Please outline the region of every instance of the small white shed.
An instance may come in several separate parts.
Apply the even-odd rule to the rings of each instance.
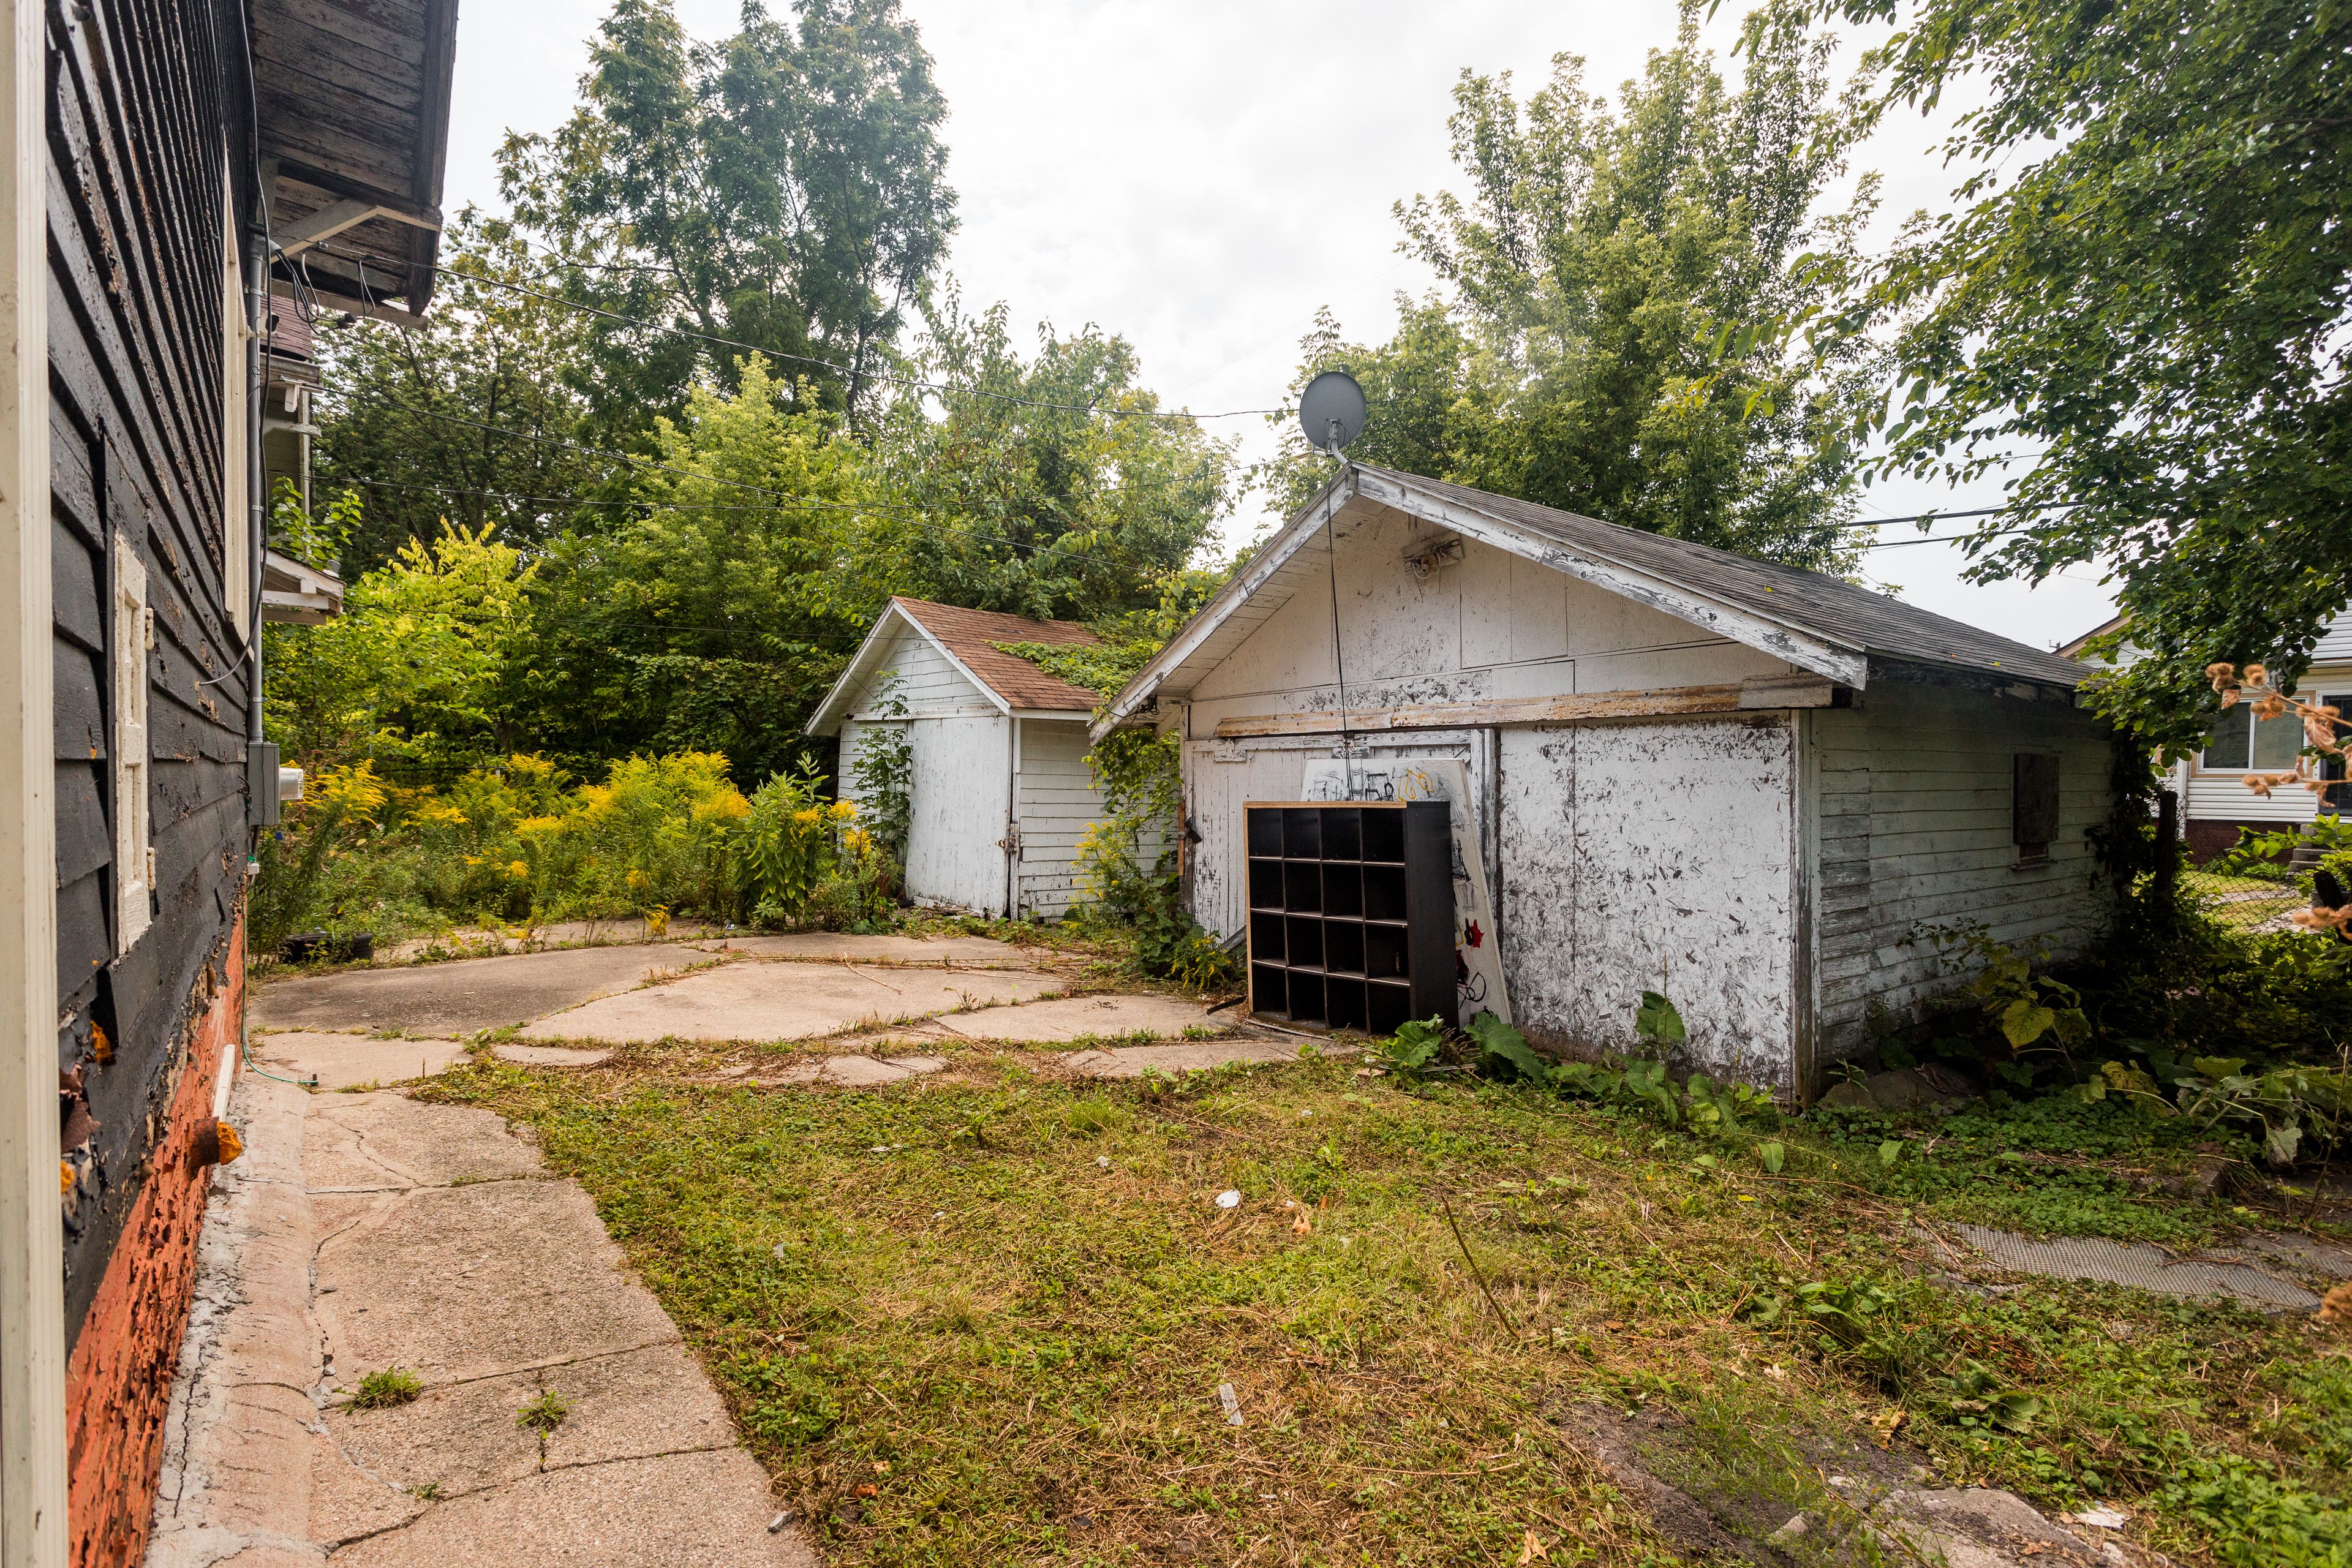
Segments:
[[[1085,626],[894,597],[806,727],[809,734],[839,737],[841,793],[856,799],[851,768],[864,735],[879,725],[904,725],[912,753],[911,818],[905,874],[906,893],[918,904],[987,914],[1057,918],[1078,899],[1075,859],[1081,837],[1102,815],[1087,761],[1087,725],[1100,696],[1001,649],[1005,643],[1090,644],[1097,639]],[[904,717],[895,717],[877,705],[886,688],[906,705]]]
[[[1258,904],[1244,829],[1245,803],[1330,797],[1336,756],[1366,760],[1342,778],[1407,777],[1419,761],[1460,779],[1455,833],[1482,859],[1506,1007],[1529,1037],[1580,1056],[1631,1049],[1640,992],[1664,989],[1690,1028],[1685,1065],[1795,1093],[1958,981],[1916,930],[1979,921],[2001,941],[2068,955],[2099,931],[2108,908],[2087,832],[2109,815],[2110,744],[2102,724],[2075,703],[2076,664],[1844,582],[1402,473],[1354,464],[1270,540],[1106,709],[1100,726],[1147,721],[1182,737],[1191,908],[1217,934],[1242,932]],[[1469,985],[1492,963],[1457,903],[1457,951]]]

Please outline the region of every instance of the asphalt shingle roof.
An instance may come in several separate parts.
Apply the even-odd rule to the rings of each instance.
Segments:
[[[893,602],[952,653],[970,671],[1014,709],[1055,711],[1092,710],[1100,700],[1100,693],[1051,674],[1025,659],[992,646],[1001,643],[1039,643],[1075,646],[1093,645],[1099,640],[1092,631],[1079,624],[963,608],[898,595]]]

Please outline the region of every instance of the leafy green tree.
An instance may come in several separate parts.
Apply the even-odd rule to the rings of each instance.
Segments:
[[[1696,0],[1685,0],[1675,46],[1655,52],[1615,107],[1585,89],[1580,58],[1556,56],[1550,80],[1521,107],[1508,79],[1462,73],[1449,122],[1454,161],[1469,189],[1397,205],[1408,248],[1444,278],[1451,296],[1405,304],[1397,335],[1375,347],[1346,343],[1328,315],[1307,340],[1298,384],[1326,368],[1347,367],[1365,384],[1372,414],[1350,456],[1755,555],[1833,570],[1853,560],[1839,526],[1853,511],[1858,466],[1841,436],[1876,388],[1874,353],[1858,334],[1816,354],[1794,347],[1786,326],[1829,305],[1858,263],[1854,237],[1875,200],[1871,177],[1843,212],[1822,210],[1861,126],[1859,99],[1832,86],[1829,39],[1809,33],[1801,6],[1780,0],[1750,16],[1739,41],[1745,77],[1733,89],[1697,43]],[[1277,499],[1296,504],[1322,484],[1328,470],[1295,437],[1270,475]]]
[[[442,279],[434,307],[422,326],[409,330],[370,321],[322,324],[318,338],[330,397],[315,468],[320,489],[355,491],[365,500],[343,542],[345,575],[352,578],[393,560],[408,542],[438,540],[444,519],[476,531],[493,523],[505,541],[527,547],[559,532],[612,473],[613,462],[577,451],[588,407],[576,386],[584,344],[579,314],[499,286],[536,284],[540,268],[507,226],[468,209],[459,215],[445,237]]]
[[[892,0],[797,0],[795,26],[747,0],[739,34],[719,44],[691,44],[667,0],[619,0],[597,34],[579,110],[552,137],[510,135],[501,153],[502,188],[520,225],[550,238],[563,258],[551,290],[640,321],[595,318],[589,329],[593,395],[608,437],[642,429],[646,412],[679,412],[698,374],[731,387],[741,344],[763,350],[804,381],[793,386],[836,409],[864,410],[909,310],[920,303],[954,226],[954,197],[944,180],[946,151],[937,133],[947,111],[916,29]],[[678,334],[676,329],[732,341],[734,349]]]
[[[634,475],[638,510],[596,531],[567,533],[551,544],[533,590],[534,658],[516,674],[515,706],[530,713],[535,743],[587,773],[593,759],[691,748],[726,752],[747,787],[792,763],[803,751],[798,728],[843,666],[898,580],[891,519],[898,515],[865,447],[848,437],[839,416],[796,399],[756,355],[742,364],[734,394],[698,384],[679,421],[656,418],[653,437],[658,464]]]
[[[530,664],[537,642],[528,604],[537,569],[486,525],[475,530],[450,523],[432,542],[406,542],[391,562],[352,584],[342,616],[320,625],[267,626],[265,719],[268,734],[310,769],[373,763],[392,777],[445,784],[485,757],[514,750],[517,732],[505,696],[516,670]]]
[[[1855,21],[1896,20],[1882,106],[1932,106],[1961,84],[1985,95],[1946,145],[1961,170],[1958,210],[1916,222],[1843,324],[1895,312],[1906,393],[1869,427],[1884,437],[1892,466],[1971,478],[2008,459],[2025,467],[2008,492],[2017,516],[1981,536],[1976,575],[2038,580],[2077,562],[2111,563],[2132,640],[2152,654],[2103,689],[2105,709],[2154,740],[2183,751],[2199,744],[2214,699],[2201,674],[2209,663],[2265,661],[2286,681],[2302,672],[2326,620],[2352,598],[2352,8],[2336,0],[1827,0],[1822,9]]]
[[[965,318],[950,297],[908,362],[922,377],[946,389],[933,397],[900,396],[877,433],[877,458],[919,519],[880,526],[894,539],[909,589],[944,601],[1041,617],[1092,620],[1150,608],[1159,601],[1162,579],[1196,563],[1234,497],[1234,451],[1138,384],[1138,354],[1125,340],[1090,328],[1065,339],[1041,328],[1037,353],[1025,363],[1011,342],[1004,305]]]

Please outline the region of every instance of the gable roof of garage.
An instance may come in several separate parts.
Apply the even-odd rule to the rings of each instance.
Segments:
[[[1345,534],[1349,521],[1387,508],[1558,570],[1853,689],[1865,686],[1874,659],[1986,673],[2072,689],[2085,673],[2074,661],[1922,609],[1828,574],[1781,565],[1543,506],[1366,464],[1350,464],[1317,498],[1289,521],[1108,704],[1096,727],[1116,726],[1163,692],[1180,697],[1304,585],[1325,571],[1319,554],[1300,555],[1328,524]]]
[[[805,731],[817,736],[835,733],[850,710],[852,698],[878,669],[896,630],[907,626],[931,642],[1003,712],[1088,714],[1099,703],[1101,693],[1055,676],[996,645],[1031,643],[1087,647],[1099,641],[1096,634],[1078,623],[1032,618],[894,595],[847,668],[809,721]]]

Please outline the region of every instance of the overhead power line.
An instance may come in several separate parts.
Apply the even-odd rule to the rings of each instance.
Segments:
[[[600,318],[712,344],[758,353],[768,359],[817,366],[837,375],[851,375],[849,368],[822,357],[796,353],[636,316],[444,265],[441,271],[487,287],[542,300]],[[1113,408],[1040,400],[922,380],[877,370],[861,373],[877,382],[949,395],[972,396],[1013,405],[1113,418],[1138,418],[1178,422],[1289,414],[1288,408],[1260,408],[1199,413]],[[311,247],[368,264],[389,266],[389,259],[322,241]]]

